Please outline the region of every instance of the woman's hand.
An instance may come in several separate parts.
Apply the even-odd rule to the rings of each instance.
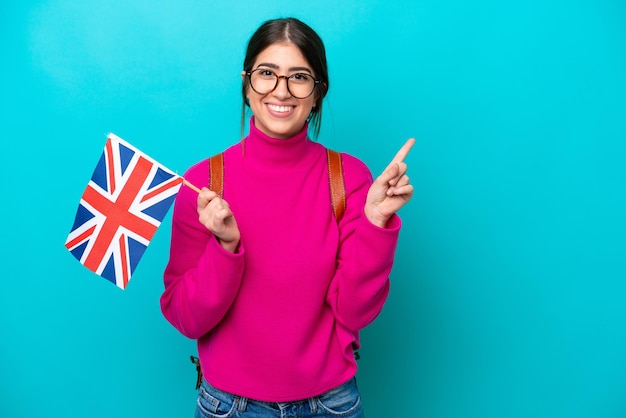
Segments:
[[[413,187],[409,182],[409,178],[406,173],[408,167],[404,160],[415,142],[415,139],[410,138],[398,152],[380,176],[377,177],[369,189],[364,210],[366,216],[371,223],[380,227],[385,227],[389,218],[399,210],[405,203],[409,201],[413,194]]]
[[[223,248],[232,253],[236,251],[240,238],[240,233],[235,219],[228,203],[217,195],[218,194],[204,186],[198,196],[197,203],[197,210],[200,222],[217,237]]]

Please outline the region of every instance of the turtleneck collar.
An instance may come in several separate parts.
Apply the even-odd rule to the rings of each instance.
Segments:
[[[244,160],[254,164],[265,165],[272,167],[283,166],[283,167],[297,165],[306,157],[311,141],[307,138],[308,130],[308,121],[300,132],[290,138],[284,139],[279,139],[273,138],[260,131],[254,124],[254,115],[250,120],[249,135],[243,140],[244,154]]]

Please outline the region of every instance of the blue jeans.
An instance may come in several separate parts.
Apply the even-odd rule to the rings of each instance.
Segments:
[[[318,396],[293,402],[262,402],[230,394],[217,389],[204,380],[200,388],[195,414],[195,418],[229,418],[233,417],[252,418],[306,418],[310,417],[323,418],[341,417],[346,418],[364,418],[360,397],[356,383],[354,378],[344,384]]]

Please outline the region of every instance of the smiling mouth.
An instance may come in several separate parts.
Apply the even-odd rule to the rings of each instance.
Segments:
[[[285,106],[279,105],[267,104],[268,108],[274,112],[281,113],[287,113],[291,111],[296,107],[294,106]]]

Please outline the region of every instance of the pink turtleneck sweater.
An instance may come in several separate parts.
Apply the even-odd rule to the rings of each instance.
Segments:
[[[170,259],[164,274],[165,290],[161,298],[161,308],[168,321],[185,336],[197,340],[202,369],[207,381],[221,390],[252,399],[276,402],[294,401],[318,395],[348,381],[357,371],[352,349],[359,348],[358,332],[373,321],[381,310],[389,292],[389,278],[401,222],[395,214],[384,229],[368,222],[363,211],[366,195],[373,179],[367,167],[353,156],[342,154],[347,201],[346,212],[338,225],[333,216],[325,148],[307,138],[307,128],[288,140],[272,139],[256,129],[252,120],[249,134],[244,141],[227,149],[224,154],[224,198],[230,205],[242,234],[238,253],[228,253],[199,221],[196,209],[197,194],[184,186],[177,196],[174,208]],[[184,177],[199,187],[208,185],[208,161],[204,160],[190,168]]]

